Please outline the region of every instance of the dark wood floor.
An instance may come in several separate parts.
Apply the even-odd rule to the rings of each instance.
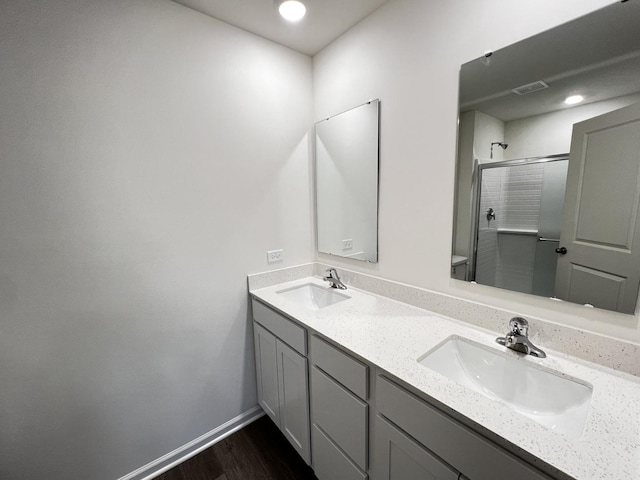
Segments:
[[[266,415],[197,455],[159,476],[156,480],[317,480],[314,474]]]

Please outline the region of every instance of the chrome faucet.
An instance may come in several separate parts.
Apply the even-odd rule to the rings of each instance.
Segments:
[[[529,325],[527,320],[521,317],[514,317],[509,321],[510,332],[503,337],[496,338],[496,342],[513,350],[541,358],[545,358],[546,356],[545,352],[533,345],[528,338],[528,333]]]
[[[335,288],[342,289],[346,290],[347,288],[341,281],[335,268],[330,268],[326,270],[327,276],[322,279],[330,283],[330,287]]]

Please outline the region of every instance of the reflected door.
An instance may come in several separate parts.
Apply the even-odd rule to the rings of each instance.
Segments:
[[[558,254],[556,281],[556,296],[561,299],[630,314],[634,314],[640,278],[640,232],[638,215],[640,194],[640,103],[638,103],[574,125],[571,146],[563,226],[560,247],[566,248],[567,254]]]

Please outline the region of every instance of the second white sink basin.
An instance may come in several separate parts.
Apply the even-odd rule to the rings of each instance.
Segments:
[[[588,412],[593,387],[586,383],[546,370],[526,361],[507,355],[471,341],[453,335],[439,346],[418,359],[419,363],[475,391],[504,404],[521,414],[553,430],[572,438],[580,438]]]
[[[321,287],[311,283],[306,284],[275,292],[281,295],[288,300],[292,301],[312,310],[317,310],[349,299],[350,297],[338,292],[330,287]]]

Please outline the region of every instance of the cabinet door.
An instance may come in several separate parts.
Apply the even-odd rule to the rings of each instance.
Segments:
[[[254,342],[256,366],[257,388],[258,402],[263,409],[276,425],[280,426],[280,411],[279,406],[280,402],[278,382],[277,352],[276,345],[276,337],[256,323],[254,321]]]
[[[314,473],[319,480],[368,480],[368,475],[360,470],[344,452],[314,423],[312,429],[313,457],[313,465]]]
[[[379,468],[376,468],[376,480],[458,480],[460,474],[444,463],[421,445],[397,429],[379,416],[376,416],[375,435],[375,450],[376,460],[379,464]]]
[[[280,410],[280,429],[307,464],[310,464],[310,443],[308,377],[307,359],[279,340],[276,339],[279,386]]]

